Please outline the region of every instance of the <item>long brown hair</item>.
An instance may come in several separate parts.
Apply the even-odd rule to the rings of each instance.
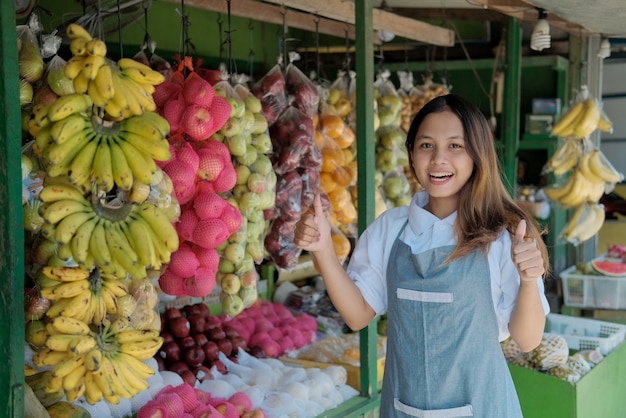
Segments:
[[[487,253],[490,245],[505,228],[513,235],[520,220],[525,219],[527,224],[526,237],[535,238],[539,249],[544,259],[545,277],[548,273],[550,265],[547,249],[542,237],[547,231],[540,229],[536,219],[517,204],[509,194],[505,187],[495,148],[494,138],[486,118],[474,104],[455,94],[450,94],[433,99],[427,103],[413,119],[405,143],[409,157],[409,162],[413,175],[417,179],[413,164],[412,154],[418,130],[426,116],[432,113],[450,111],[460,119],[463,127],[466,151],[474,163],[473,173],[459,192],[459,204],[455,229],[457,247],[450,256],[449,260],[463,256],[476,249]]]

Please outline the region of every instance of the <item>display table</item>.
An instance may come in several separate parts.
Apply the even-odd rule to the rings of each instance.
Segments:
[[[524,418],[620,418],[626,417],[626,343],[621,343],[587,374],[574,384],[540,372],[509,364],[509,366],[520,400]]]

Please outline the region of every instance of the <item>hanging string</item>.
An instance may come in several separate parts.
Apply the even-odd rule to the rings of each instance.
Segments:
[[[149,34],[148,27],[148,15],[149,5],[150,1],[148,1],[144,0],[143,4],[144,16],[144,23],[145,31],[143,43],[142,47],[149,50],[150,54],[154,53],[154,51],[152,47],[151,46],[151,38]]]
[[[347,75],[351,67],[351,58],[350,49],[351,45],[350,44],[349,29],[347,23],[344,28],[345,51],[345,53],[344,60],[342,64],[342,68],[344,69]]]
[[[288,33],[286,22],[286,10],[283,5],[281,5],[282,25],[282,34],[281,38],[282,42],[282,58],[283,66],[286,66],[288,58],[287,53],[287,31]]]
[[[225,42],[227,46],[227,55],[228,53],[227,62],[227,68],[230,75],[237,72],[236,64],[235,60],[233,56],[232,43],[232,34],[233,32],[231,22],[232,17],[231,10],[231,0],[227,0],[227,27],[228,29],[225,33]]]
[[[122,28],[122,24],[121,9],[120,0],[117,0],[117,8],[118,30],[118,38],[120,54],[120,58],[124,58],[123,49]]]
[[[189,53],[190,49],[195,52],[195,45],[191,42],[191,38],[189,38],[189,30],[190,22],[185,10],[185,5],[184,0],[181,0],[181,10],[175,9],[177,13],[181,16],[181,43],[180,47],[181,51],[181,62],[184,62]],[[188,70],[185,64],[182,67],[183,75],[185,79],[188,74]]]
[[[218,39],[220,39],[219,57],[219,62],[221,63],[223,62],[225,41],[222,40],[223,34],[224,34],[223,29],[223,20],[221,14],[218,14],[217,22],[218,26]]]
[[[249,34],[249,44],[250,48],[248,53],[249,65],[248,63],[249,73],[249,80],[253,80],[253,69],[255,52],[254,51],[254,27],[252,19],[250,19],[249,22],[248,26]]]
[[[320,53],[319,30],[319,25],[320,19],[318,15],[316,14],[314,19],[315,27],[315,37],[314,41],[315,49],[316,74],[319,80],[320,76],[321,78],[320,70],[321,66]]]

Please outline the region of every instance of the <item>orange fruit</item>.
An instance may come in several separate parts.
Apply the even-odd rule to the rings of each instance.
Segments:
[[[321,149],[322,153],[323,161],[321,171],[331,173],[339,166],[345,165],[345,159],[342,150],[335,146],[327,146]]]
[[[343,207],[341,211],[337,212],[337,221],[342,224],[347,225],[352,223],[356,220],[357,216],[357,211],[355,205],[351,202]]]
[[[332,173],[332,178],[339,187],[347,187],[352,183],[353,179],[353,172],[347,164],[343,166],[338,166]]]
[[[332,138],[338,137],[343,131],[345,127],[345,124],[342,119],[338,116],[330,114],[322,116],[321,121],[322,132]]]
[[[344,117],[348,116],[350,112],[352,107],[349,99],[345,97],[342,97],[336,102],[334,106],[337,113],[340,117]]]
[[[346,162],[347,163],[348,163],[352,162],[355,158],[355,151],[350,148],[345,148],[347,149],[343,149],[344,158]]]
[[[351,202],[351,197],[349,193],[346,188],[337,188],[328,194],[330,201],[332,209],[337,212],[341,211],[344,206]]]
[[[314,141],[318,148],[322,149],[326,140],[325,136],[323,134],[320,130],[316,130],[314,136]]]
[[[331,173],[325,172],[321,172],[320,175],[320,184],[323,190],[327,193],[329,193],[334,190],[337,186],[337,184],[333,178]]]
[[[354,143],[355,139],[355,135],[352,129],[348,126],[344,124],[344,128],[340,135],[334,138],[335,142],[341,147],[339,148],[345,149],[349,147]]]
[[[349,255],[351,248],[350,242],[346,236],[340,233],[332,234],[332,238],[334,249],[336,254],[339,259],[345,259]]]

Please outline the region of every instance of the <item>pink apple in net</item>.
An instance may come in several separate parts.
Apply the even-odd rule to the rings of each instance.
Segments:
[[[153,92],[152,97],[155,103],[158,108],[162,108],[172,97],[176,97],[180,93],[182,93],[182,87],[177,83],[170,81],[166,80],[155,87],[155,91]]]
[[[230,117],[232,112],[232,108],[228,101],[222,97],[216,96],[213,101],[210,108],[210,112],[214,119],[213,130],[214,132],[219,131]]]
[[[236,274],[230,273],[222,276],[220,283],[223,292],[234,294],[238,293],[238,292],[241,287],[241,283],[239,278]]]
[[[221,196],[216,193],[209,191],[205,191],[200,193],[196,194],[193,204],[194,210],[199,219],[199,220],[208,219],[220,218],[225,208],[228,204]]]
[[[213,181],[218,177],[224,168],[225,162],[221,156],[216,151],[206,148],[202,148],[197,151],[199,159],[199,164],[197,172],[197,177],[204,180]]]
[[[176,275],[184,278],[189,277],[195,274],[199,264],[197,257],[188,244],[182,242],[179,246],[178,250],[172,253],[170,262],[167,269]]]
[[[194,297],[203,297],[209,294],[213,289],[215,285],[215,272],[207,268],[201,267],[197,269],[195,276],[184,279],[183,283],[185,292],[188,295]]]
[[[213,119],[208,109],[199,105],[190,105],[185,110],[181,116],[180,121],[180,125],[190,139],[195,140],[203,140],[208,139],[213,132]]]
[[[224,193],[230,191],[235,187],[237,179],[237,174],[232,164],[231,165],[229,160],[225,165],[224,168],[218,176],[213,182],[213,186],[216,192],[220,193]]]
[[[220,256],[214,248],[205,248],[195,245],[192,248],[198,259],[201,267],[205,267],[213,271],[217,272],[220,259]]]
[[[215,96],[215,91],[211,84],[200,76],[196,72],[192,72],[185,80],[183,88],[183,95],[186,103],[190,105],[197,105],[208,108],[212,105],[213,100]]]
[[[176,159],[187,163],[197,172],[199,165],[199,157],[196,150],[192,146],[189,142],[185,142],[181,147],[176,149]]]
[[[170,134],[173,135],[179,132],[181,128],[180,123],[181,118],[187,106],[183,96],[181,92],[174,96],[171,96],[167,102],[163,106],[160,115],[166,119],[170,125]]]
[[[227,203],[225,206],[221,216],[222,221],[226,224],[229,231],[231,235],[238,231],[241,228],[243,220],[243,216],[239,209],[231,204]]]
[[[221,219],[217,218],[218,219],[210,219],[200,220],[193,234],[192,241],[194,243],[205,248],[215,248],[224,243],[230,234],[226,224]]]
[[[210,149],[216,152],[221,156],[224,161],[230,160],[231,156],[230,152],[227,146],[222,142],[215,140],[211,139],[206,141],[201,142],[199,148],[205,148]]]
[[[178,221],[174,223],[176,230],[181,241],[186,241],[191,238],[199,220],[195,212],[192,208],[185,208],[181,213]]]

